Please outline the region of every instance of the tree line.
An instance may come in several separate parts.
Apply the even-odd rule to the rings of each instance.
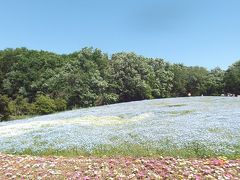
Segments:
[[[204,95],[218,95],[227,93],[240,94],[240,60],[229,67],[226,71],[216,68],[209,71],[205,68],[196,66],[192,67],[188,67],[182,64],[172,64],[162,59],[139,56],[134,53],[127,53],[123,52],[114,54],[110,57],[105,53],[100,50],[86,47],[79,51],[68,54],[60,55],[55,53],[44,51],[28,50],[27,48],[7,49],[0,51],[0,120],[6,120],[12,118],[18,118],[22,116],[31,115],[47,114],[74,108],[87,107],[123,102],[147,99],[185,96],[189,93],[195,96]]]

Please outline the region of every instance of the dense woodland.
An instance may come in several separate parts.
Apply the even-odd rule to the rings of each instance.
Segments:
[[[79,51],[65,55],[61,55],[45,51],[29,50],[25,48],[19,48],[15,49],[7,49],[0,51],[0,119],[5,120],[13,118],[17,118],[29,115],[47,114],[74,108],[86,107],[145,99],[173,97],[187,96],[189,92],[194,96],[205,95],[217,95],[229,93],[236,94],[240,94],[240,60],[229,67],[226,71],[216,68],[209,71],[203,67],[188,67],[181,64],[171,64],[161,59],[148,58],[131,53],[127,53],[123,52],[114,54],[110,57],[99,49],[85,48]]]

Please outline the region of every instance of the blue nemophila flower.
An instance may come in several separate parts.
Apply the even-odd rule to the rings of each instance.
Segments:
[[[72,148],[84,148],[89,151],[100,145],[109,145],[116,146],[123,143],[139,144],[143,146],[166,147],[172,144],[177,147],[182,147],[192,142],[198,142],[207,146],[216,151],[222,151],[231,152],[240,139],[240,98],[214,97],[189,97],[187,98],[176,98],[149,100],[140,101],[110,105],[70,111],[49,115],[36,117],[28,119],[5,122],[0,123],[0,152],[20,152],[29,148],[34,151],[43,151],[50,148],[62,150]]]

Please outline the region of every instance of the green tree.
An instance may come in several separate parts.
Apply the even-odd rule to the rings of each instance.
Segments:
[[[187,96],[188,93],[186,87],[187,89],[187,83],[188,71],[187,67],[182,64],[173,64],[172,67],[172,71],[174,75],[173,81],[173,86],[171,91],[171,95],[175,97]]]
[[[192,95],[197,96],[204,94],[206,94],[207,90],[208,79],[208,75],[209,73],[207,69],[202,67],[194,66],[196,67],[188,67],[187,72],[187,77],[186,81],[187,81],[186,87],[186,91],[191,93]]]
[[[202,67],[188,67],[181,64],[171,64],[161,59],[148,58],[131,53],[117,53],[112,55],[110,59],[107,54],[98,49],[90,48],[87,47],[70,54],[60,55],[45,51],[29,50],[25,48],[7,49],[0,51],[0,94],[9,97],[8,103],[2,103],[5,108],[10,110],[6,110],[7,114],[15,116],[31,114],[45,114],[77,107],[88,107],[98,105],[127,101],[176,96],[185,96],[190,92],[194,95],[218,95],[222,93],[224,88],[226,92],[239,94],[239,78],[239,61],[234,64],[225,72],[218,68],[209,71]]]
[[[240,93],[240,61],[237,61],[228,68],[225,74],[224,80],[225,84],[225,91],[226,93],[230,93],[239,95]]]
[[[147,62],[144,57],[138,56],[133,53],[118,53],[112,55],[111,64],[111,73],[112,79],[111,83],[115,84],[117,94],[119,94],[120,100],[121,101],[128,101],[146,99],[152,98],[152,91],[151,87],[149,83],[151,76],[155,76],[153,70],[149,64]]]
[[[6,120],[10,118],[11,111],[10,110],[9,104],[10,100],[6,95],[0,95],[0,119],[1,121]]]
[[[225,72],[219,68],[214,68],[216,69],[211,70],[209,74],[208,73],[207,90],[206,94],[209,95],[220,95],[224,93],[224,74]]]
[[[161,98],[170,97],[171,90],[173,86],[173,81],[174,75],[170,68],[172,68],[169,63],[167,63],[160,59],[149,59],[148,62],[151,67],[152,67],[153,71],[153,76],[151,76],[151,80],[149,81],[150,87],[151,85],[152,93],[153,97],[157,98]]]

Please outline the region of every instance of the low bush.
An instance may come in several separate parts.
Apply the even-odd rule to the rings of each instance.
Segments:
[[[49,114],[55,112],[56,112],[57,108],[54,100],[52,99],[48,96],[42,95],[38,95],[36,98],[34,105],[34,114],[42,114],[40,115]]]

